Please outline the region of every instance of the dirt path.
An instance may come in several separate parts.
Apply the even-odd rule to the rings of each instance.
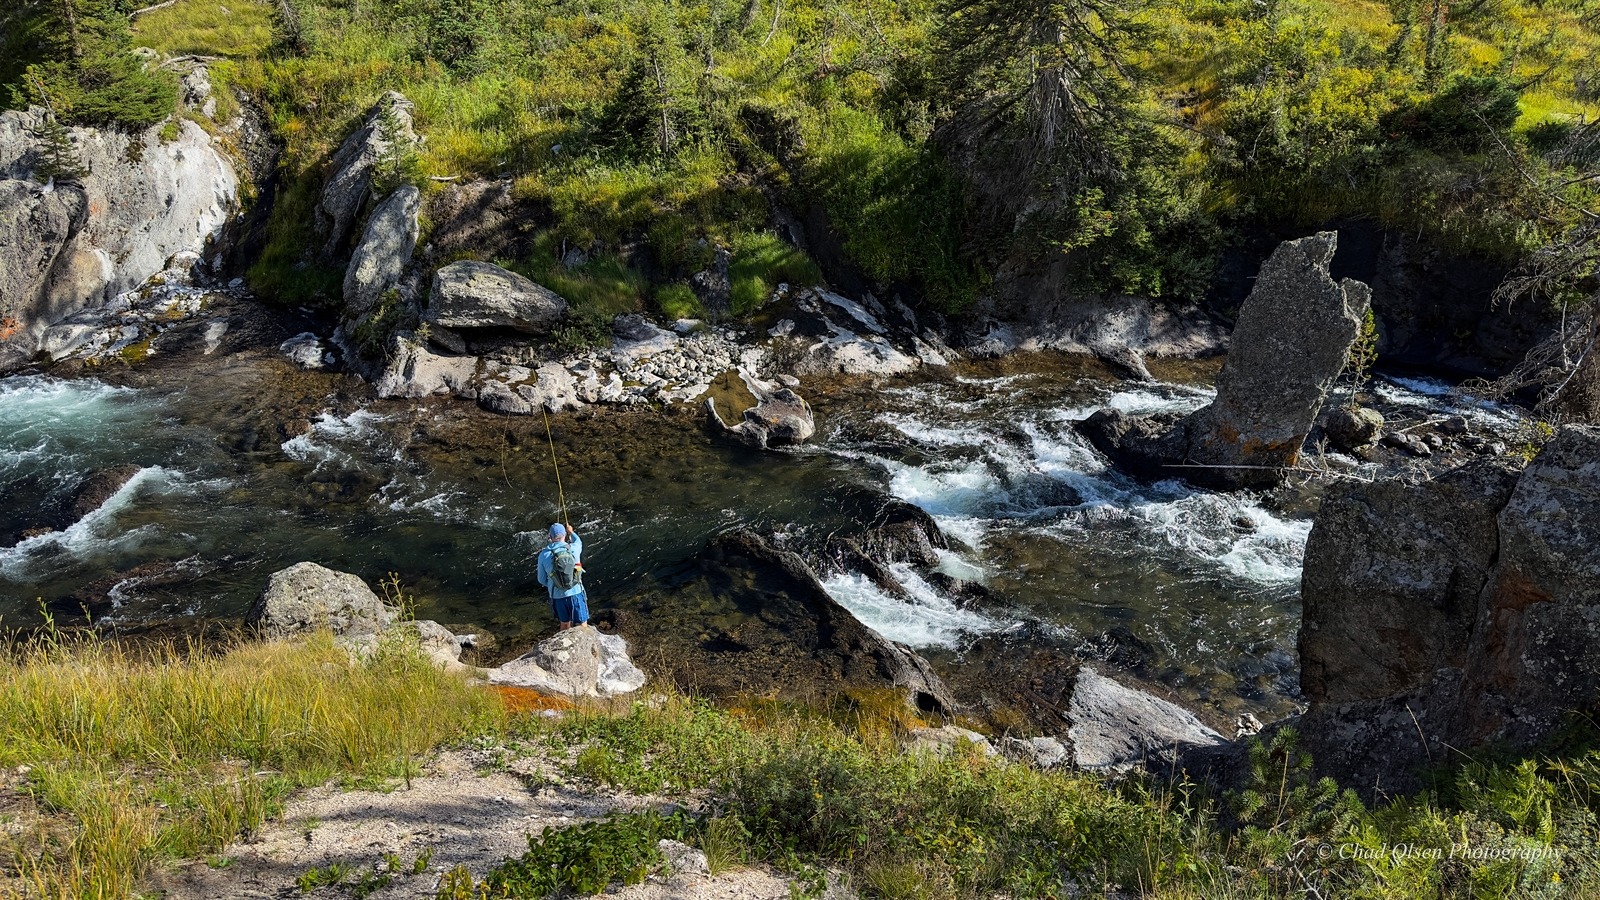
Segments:
[[[600,818],[613,810],[663,806],[666,800],[578,789],[562,784],[555,765],[524,757],[508,761],[487,751],[449,751],[436,758],[420,776],[390,792],[317,788],[292,800],[281,817],[264,825],[254,840],[233,845],[208,861],[189,861],[156,873],[150,881],[151,893],[173,900],[287,900],[294,897],[329,898],[353,896],[350,884],[363,873],[382,870],[386,853],[398,856],[404,873],[367,895],[369,900],[434,899],[442,873],[464,864],[479,879],[496,864],[527,850],[527,835],[548,826],[560,826]],[[636,900],[705,900],[731,898],[786,900],[791,896],[787,877],[763,867],[712,875],[655,877],[643,884],[615,890],[606,896]],[[332,864],[347,867],[346,884],[302,893],[296,882],[308,870]],[[423,872],[411,875],[412,864],[430,852]]]

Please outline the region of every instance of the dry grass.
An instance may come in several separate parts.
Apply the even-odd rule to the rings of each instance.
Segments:
[[[54,637],[16,651],[0,664],[0,766],[27,773],[19,789],[34,801],[42,817],[0,847],[0,864],[8,863],[24,897],[113,899],[133,895],[153,859],[198,856],[256,828],[294,787],[340,778],[370,782],[410,775],[422,755],[449,739],[497,726],[502,714],[491,696],[437,670],[411,646],[396,642],[363,661],[354,661],[325,634],[296,643],[250,643],[221,652],[170,646],[138,651],[94,640],[69,641]]]

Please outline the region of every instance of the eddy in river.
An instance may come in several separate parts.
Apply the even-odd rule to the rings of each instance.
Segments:
[[[560,630],[566,630],[578,625],[587,624],[589,617],[585,592],[582,583],[582,541],[576,532],[558,522],[549,527],[550,542],[539,552],[537,567],[538,582],[549,591],[551,610],[560,623]]]

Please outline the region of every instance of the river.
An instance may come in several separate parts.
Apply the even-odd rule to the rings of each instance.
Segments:
[[[1299,573],[1316,491],[1217,494],[1170,481],[1144,485],[1116,473],[1069,425],[1106,404],[1132,413],[1194,409],[1208,402],[1215,365],[1157,367],[1161,384],[1121,384],[1085,360],[1038,354],[818,396],[820,435],[797,451],[759,454],[732,446],[704,430],[697,414],[602,410],[553,417],[553,439],[574,523],[585,536],[588,579],[596,606],[626,605],[721,530],[740,525],[781,534],[797,548],[819,548],[827,535],[857,528],[862,491],[890,493],[931,513],[952,541],[939,569],[989,589],[981,606],[958,603],[909,565],[892,568],[908,596],[891,596],[857,573],[824,572],[828,591],[867,624],[952,666],[972,639],[1024,628],[1091,656],[1115,647],[1149,679],[1226,711],[1283,712],[1297,697],[1295,652]],[[272,571],[308,559],[379,583],[393,572],[423,618],[494,632],[506,645],[522,645],[550,630],[529,558],[559,507],[542,419],[495,417],[461,402],[418,405],[364,400],[364,389],[346,376],[292,371],[276,359],[224,365],[200,378],[186,368],[73,379],[21,375],[0,383],[0,533],[21,531],[70,498],[87,474],[118,464],[142,467],[122,491],[77,524],[0,548],[0,623],[36,622],[42,601],[61,611],[87,606],[99,619],[127,625],[239,618]],[[1389,378],[1377,388],[1387,404],[1427,414],[1463,410],[1510,429],[1513,414],[1463,405],[1435,381]]]

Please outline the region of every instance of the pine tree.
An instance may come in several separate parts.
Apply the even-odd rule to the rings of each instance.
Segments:
[[[78,153],[65,126],[60,123],[53,113],[49,113],[34,134],[44,143],[39,160],[34,167],[35,176],[45,181],[68,182],[78,181],[89,174]]]
[[[101,126],[149,127],[171,114],[176,102],[176,77],[167,72],[147,71],[133,51],[133,42],[127,16],[112,0],[25,0],[7,13],[4,35],[5,59],[0,59],[0,73],[11,75],[13,106],[24,106],[40,102],[37,93],[41,89],[49,94],[57,118],[66,123]],[[32,73],[32,78],[17,78],[23,68]]]

